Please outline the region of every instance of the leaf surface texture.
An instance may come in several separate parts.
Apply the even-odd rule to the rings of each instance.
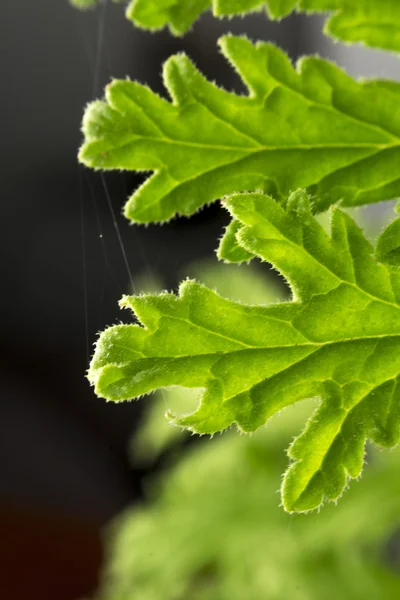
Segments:
[[[369,46],[376,47],[396,52],[400,52],[400,4],[395,0],[241,0],[162,0],[162,10],[156,8],[160,5],[160,0],[136,0],[130,4],[126,14],[136,25],[150,29],[157,29],[167,25],[176,36],[185,33],[195,20],[204,10],[211,9],[215,17],[227,17],[265,9],[271,19],[280,19],[287,16],[294,11],[310,13],[330,12],[325,24],[324,32],[337,39],[349,43],[361,42]]]
[[[325,12],[331,13],[325,22],[324,32],[335,38],[349,43],[360,42],[370,46],[396,52],[400,52],[400,6],[397,0],[381,0],[377,1],[367,0],[134,0],[128,4],[126,15],[137,26],[152,30],[159,29],[168,26],[174,35],[183,35],[203,12],[211,9],[215,17],[228,17],[265,9],[270,19],[280,19],[289,15],[292,11],[312,13]],[[86,8],[97,5],[99,0],[69,0],[72,4],[79,8]],[[116,2],[122,2],[125,0],[112,0]]]
[[[240,191],[265,191],[281,199],[299,187],[312,191],[319,198],[314,210],[321,210],[340,200],[349,207],[394,198],[400,192],[400,84],[378,81],[356,82],[332,63],[313,57],[303,58],[295,69],[285,54],[272,44],[260,43],[253,45],[244,38],[228,36],[220,40],[221,51],[242,77],[249,91],[247,96],[236,95],[220,89],[205,79],[184,54],[168,59],[164,69],[164,81],[172,99],[170,103],[136,82],[115,80],[106,88],[106,101],[97,101],[88,105],[83,122],[85,140],[80,152],[80,160],[88,166],[98,169],[118,169],[154,172],[129,200],[125,208],[126,217],[138,223],[163,222],[177,214],[190,215],[202,206],[225,195]]]
[[[168,293],[157,296],[125,297],[121,304],[132,309],[142,325],[119,325],[109,328],[100,337],[88,375],[98,395],[116,401],[134,398],[160,388],[177,385],[205,390],[195,413],[174,418],[175,423],[198,433],[216,433],[235,423],[242,431],[251,432],[264,425],[273,414],[303,398],[320,397],[321,403],[302,434],[290,446],[289,455],[293,461],[284,479],[282,491],[284,507],[290,511],[307,511],[320,505],[325,499],[334,500],[340,496],[349,478],[358,477],[362,471],[365,441],[371,439],[381,446],[394,446],[400,440],[400,307],[400,273],[391,253],[387,262],[377,262],[373,248],[353,220],[338,208],[332,210],[330,236],[312,215],[309,197],[302,190],[290,195],[285,208],[268,196],[257,194],[238,194],[226,200],[226,206],[240,225],[235,237],[245,250],[272,264],[287,279],[292,291],[292,301],[273,305],[249,306],[227,300],[195,281],[183,282],[178,296]],[[378,242],[378,247],[389,247],[385,231]]]

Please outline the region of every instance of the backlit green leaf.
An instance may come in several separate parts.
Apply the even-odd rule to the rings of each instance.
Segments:
[[[290,284],[293,301],[267,306],[248,306],[226,300],[194,281],[183,282],[178,296],[167,293],[157,296],[125,297],[121,306],[132,308],[142,325],[119,325],[109,328],[100,336],[89,374],[98,395],[116,401],[137,397],[158,388],[176,385],[206,389],[197,410],[192,414],[173,418],[174,422],[197,433],[216,433],[235,423],[244,432],[254,431],[282,408],[308,397],[320,397],[321,403],[302,435],[290,446],[289,455],[293,461],[284,479],[282,491],[284,507],[290,511],[307,511],[320,505],[324,499],[337,500],[350,478],[358,477],[362,470],[365,441],[371,439],[381,446],[392,447],[400,440],[400,270],[390,264],[377,262],[371,245],[351,218],[336,207],[332,210],[330,237],[312,215],[308,195],[301,191],[291,195],[284,208],[270,197],[258,194],[238,194],[225,201],[233,217],[243,225],[235,236],[246,250],[272,264]]]
[[[221,264],[220,262],[203,260],[186,266],[185,271],[222,295],[227,298],[246,303],[261,304],[269,303],[284,299],[285,295],[281,287],[278,287],[275,277],[271,277],[271,272],[263,273],[251,265],[242,266]],[[186,439],[181,428],[172,425],[165,417],[165,413],[172,408],[176,412],[186,411],[197,406],[201,390],[173,387],[167,390],[164,389],[157,393],[157,397],[146,407],[145,418],[135,436],[132,446],[132,459],[136,462],[151,462],[169,446],[178,440]],[[142,289],[147,280],[134,278],[138,289]],[[156,292],[163,289],[161,284]],[[148,291],[154,292],[154,288]]]
[[[243,248],[239,243],[236,236],[242,227],[240,223],[234,219],[233,219],[227,227],[221,240],[218,251],[218,258],[227,262],[234,263],[239,263],[251,260],[255,256]]]
[[[385,229],[378,239],[377,244],[377,249],[376,253],[377,257],[380,261],[395,265],[400,266],[400,219],[396,219]]]
[[[168,25],[175,35],[183,34],[203,11],[210,9],[216,17],[223,17],[241,14],[265,8],[270,18],[279,19],[288,15],[294,10],[310,13],[321,12],[330,12],[324,28],[325,33],[345,42],[360,42],[370,46],[400,52],[400,3],[396,0],[249,0],[134,0],[128,8],[127,15],[136,25],[150,29],[157,29]]]
[[[203,77],[185,55],[178,55],[168,60],[164,68],[164,81],[174,102],[168,102],[137,82],[115,80],[106,88],[106,100],[89,104],[83,122],[85,141],[79,159],[88,166],[98,169],[120,169],[155,172],[129,200],[125,208],[126,217],[137,222],[166,221],[176,214],[190,215],[205,204],[230,193],[262,190],[282,198],[298,187],[307,188],[318,196],[314,210],[321,210],[340,200],[347,206],[364,204],[392,198],[400,193],[400,84],[378,81],[356,82],[335,65],[315,57],[301,59],[295,71],[286,55],[272,44],[260,43],[252,45],[247,39],[229,36],[219,40],[222,51],[239,73],[249,89],[249,96],[239,96],[218,88]]]
[[[137,26],[153,30],[159,29],[168,25],[172,33],[176,35],[181,35],[186,32],[200,15],[211,7],[211,0],[155,0],[148,2],[134,0],[128,5],[127,12],[127,17]]]
[[[394,0],[239,0],[133,0],[127,5],[126,16],[137,26],[152,30],[156,30],[168,26],[174,35],[183,35],[203,12],[211,9],[215,17],[226,17],[248,13],[257,10],[266,9],[268,16],[272,19],[280,19],[288,15],[294,10],[308,13],[331,12],[325,23],[324,32],[339,40],[349,43],[359,42],[372,47],[376,47],[400,53],[400,3]],[[79,8],[88,8],[98,4],[100,0],[70,0],[71,4]],[[118,3],[126,0],[112,0]]]

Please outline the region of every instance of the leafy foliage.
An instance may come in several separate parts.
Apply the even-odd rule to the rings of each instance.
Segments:
[[[203,282],[203,284],[215,290],[224,297],[247,303],[262,304],[283,300],[286,295],[268,270],[262,277],[261,272],[252,265],[241,266],[231,265],[223,265],[214,261],[201,261],[188,265],[185,269],[185,273]],[[136,462],[149,463],[158,457],[173,441],[184,439],[182,428],[171,426],[164,413],[171,407],[169,403],[172,398],[174,411],[183,412],[196,408],[201,395],[201,390],[175,387],[172,391],[161,390],[158,394],[158,399],[153,401],[146,409],[146,419],[135,435],[132,446],[132,455]],[[139,289],[154,292],[154,285],[150,285],[141,279]],[[161,284],[158,289],[162,288]]]
[[[233,219],[220,242],[219,257],[230,262],[244,262],[256,257],[273,265],[286,279],[292,290],[292,301],[278,304],[251,306],[228,300],[195,281],[184,281],[177,296],[171,293],[124,297],[120,305],[132,309],[140,324],[112,326],[101,335],[88,373],[98,395],[113,401],[127,400],[171,385],[205,390],[194,413],[170,418],[172,422],[193,432],[213,434],[235,424],[244,432],[255,431],[282,409],[308,397],[319,397],[320,403],[300,436],[291,443],[288,453],[292,461],[282,483],[282,500],[286,511],[306,512],[340,496],[349,480],[362,474],[366,439],[388,448],[400,442],[400,320],[399,219],[386,228],[374,248],[349,216],[337,208],[332,208],[330,235],[313,215],[337,203],[350,207],[389,199],[399,194],[400,84],[380,81],[356,82],[333,64],[315,57],[302,58],[295,69],[285,54],[270,43],[251,44],[247,39],[227,36],[219,40],[223,52],[248,87],[247,97],[224,91],[205,79],[185,55],[174,56],[164,66],[164,82],[173,102],[162,99],[145,86],[129,81],[114,81],[107,87],[105,100],[89,104],[82,124],[85,138],[79,160],[95,169],[122,169],[154,172],[126,204],[125,216],[139,223],[165,221],[177,214],[189,215],[205,204],[238,191],[255,192],[229,195],[224,201]],[[296,10],[332,12],[326,29],[335,36],[396,50],[400,49],[396,20],[400,21],[400,8],[391,0],[374,5],[368,0],[159,0],[133,0],[126,13],[139,24],[154,29],[168,24],[175,33],[183,33],[202,12],[210,7],[219,16],[266,8],[274,19]],[[72,0],[83,9],[95,5],[94,0]]]
[[[312,215],[309,199],[301,190],[290,196],[285,209],[270,197],[257,194],[240,194],[226,200],[225,204],[241,226],[236,235],[240,244],[251,253],[269,262],[285,276],[292,289],[293,301],[269,306],[248,306],[223,299],[214,292],[193,281],[183,282],[178,297],[168,293],[157,296],[125,297],[120,305],[132,308],[143,325],[117,325],[101,333],[89,373],[98,395],[114,401],[126,400],[166,386],[203,387],[205,391],[198,409],[192,414],[175,418],[174,422],[197,433],[216,433],[235,423],[244,432],[254,431],[281,409],[303,398],[320,396],[321,404],[304,431],[291,445],[289,455],[293,462],[286,474],[282,488],[284,507],[290,511],[306,511],[319,506],[324,499],[337,500],[349,479],[358,477],[362,469],[366,438],[386,447],[394,446],[400,439],[400,388],[398,378],[400,366],[400,270],[390,264],[378,263],[373,255],[373,249],[353,220],[336,207],[332,212],[330,237]],[[389,233],[383,232],[379,248]]]
[[[295,71],[286,55],[272,44],[260,43],[253,45],[247,39],[229,36],[220,39],[222,52],[238,71],[249,90],[249,96],[239,96],[218,88],[203,77],[185,55],[171,57],[164,66],[164,81],[174,102],[169,103],[142,85],[129,81],[114,81],[106,88],[106,100],[89,104],[83,122],[85,140],[79,159],[88,166],[99,169],[151,170],[156,173],[141,186],[126,204],[125,213],[128,218],[141,223],[167,220],[177,213],[189,215],[205,204],[232,192],[262,190],[282,198],[298,187],[307,188],[317,195],[315,210],[322,210],[340,199],[345,206],[365,204],[392,198],[400,192],[400,110],[400,84],[378,81],[356,82],[335,65],[315,57],[301,58]]]
[[[332,15],[327,19],[324,32],[338,39],[349,43],[360,42],[370,46],[400,52],[400,6],[397,0],[380,0],[376,2],[369,0],[132,0],[127,9],[127,17],[137,26],[153,30],[168,26],[174,35],[183,35],[204,11],[211,9],[216,17],[232,16],[266,8],[271,19],[280,19],[288,15],[294,10],[310,13],[331,11]],[[98,0],[69,0],[76,6],[85,8],[97,4]],[[119,2],[124,0],[113,0]]]
[[[163,474],[162,478],[149,482],[146,504],[128,511],[114,523],[108,538],[108,559],[101,589],[96,597],[102,600],[187,600],[266,600],[335,600],[339,598],[355,600],[391,600],[400,596],[399,558],[393,550],[400,506],[399,451],[391,453],[369,453],[370,463],[362,480],[349,491],[346,502],[313,515],[288,515],[279,509],[276,500],[276,482],[284,465],[282,450],[304,421],[305,415],[311,408],[309,402],[287,410],[266,429],[250,437],[227,434],[185,450],[182,460]],[[181,393],[171,389],[167,394],[169,406],[181,403]],[[158,437],[159,429],[152,419],[154,438]]]

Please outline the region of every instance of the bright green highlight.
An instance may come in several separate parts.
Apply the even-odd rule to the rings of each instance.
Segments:
[[[345,502],[326,507],[320,514],[288,515],[278,507],[276,489],[280,474],[285,466],[284,447],[302,426],[306,413],[312,410],[310,403],[302,404],[285,411],[266,428],[251,436],[224,435],[185,449],[178,462],[154,481],[154,475],[146,487],[147,495],[140,507],[134,506],[118,518],[108,533],[107,561],[102,584],[96,599],[101,600],[288,600],[392,600],[400,597],[400,581],[394,543],[398,534],[398,520],[400,505],[399,451],[381,453],[368,451],[369,459],[363,478],[348,491]],[[168,403],[176,403],[175,390],[168,391]],[[160,431],[154,423],[153,435]]]
[[[349,43],[360,42],[370,46],[400,52],[400,3],[395,0],[242,0],[134,0],[127,9],[127,15],[135,25],[153,30],[168,26],[173,34],[178,35],[184,34],[203,11],[210,9],[217,18],[247,13],[256,10],[266,9],[270,19],[280,19],[288,15],[294,10],[311,13],[320,12],[328,12],[332,13],[325,23],[324,32],[332,37]]]
[[[164,81],[172,99],[172,104],[136,82],[115,80],[106,88],[106,100],[89,103],[83,122],[85,141],[79,155],[81,162],[96,169],[119,169],[155,172],[129,199],[125,209],[126,217],[138,223],[163,222],[177,214],[190,215],[203,205],[237,191],[263,191],[282,198],[298,187],[307,188],[318,196],[315,210],[321,210],[340,200],[346,206],[365,204],[393,198],[400,193],[400,84],[378,81],[356,82],[334,64],[315,57],[301,58],[295,70],[286,55],[273,44],[263,43],[252,44],[245,38],[227,36],[220,40],[221,51],[242,77],[249,90],[249,96],[238,96],[218,88],[203,77],[186,56],[181,54],[169,59],[164,66]]]
[[[101,3],[101,0],[69,0],[72,5],[80,9],[86,9],[94,7]],[[112,0],[112,2],[117,3],[121,3],[125,1],[123,0]],[[107,0],[103,0],[103,4],[105,1]]]
[[[161,388],[177,385],[205,390],[197,410],[191,414],[172,418],[175,423],[197,433],[216,433],[235,423],[242,432],[254,431],[281,409],[307,397],[321,397],[321,403],[301,436],[288,449],[292,462],[282,485],[283,503],[287,511],[306,511],[318,507],[325,499],[336,500],[342,493],[349,478],[357,478],[362,470],[366,438],[386,447],[394,446],[400,440],[400,387],[398,379],[400,368],[400,271],[391,263],[378,263],[373,255],[373,248],[350,217],[335,207],[331,214],[331,232],[330,237],[312,216],[309,197],[301,190],[290,196],[285,209],[270,197],[258,194],[238,194],[224,202],[233,217],[242,225],[235,236],[245,250],[272,264],[290,284],[293,301],[267,306],[250,306],[226,300],[195,281],[184,281],[177,296],[167,293],[156,296],[125,297],[120,304],[132,309],[142,325],[119,325],[109,328],[100,336],[89,372],[89,378],[99,396],[115,401],[131,399]],[[385,231],[378,243],[378,249],[385,238]]]
[[[81,9],[85,9],[93,7],[97,5],[98,4],[98,0],[69,0],[72,5],[76,7]]]

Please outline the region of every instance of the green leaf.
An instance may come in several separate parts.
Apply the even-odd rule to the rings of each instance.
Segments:
[[[326,499],[337,500],[349,479],[358,477],[362,470],[365,442],[368,438],[385,447],[395,446],[400,439],[400,271],[395,267],[377,262],[371,245],[351,218],[336,207],[332,210],[330,237],[312,215],[308,195],[301,191],[291,194],[285,209],[270,197],[257,194],[238,194],[225,201],[234,218],[243,225],[236,237],[246,250],[272,264],[290,284],[293,301],[267,306],[248,306],[226,300],[194,281],[183,282],[178,297],[167,292],[158,296],[125,297],[121,304],[132,309],[142,325],[118,325],[107,330],[100,336],[89,372],[89,378],[99,396],[118,401],[140,396],[155,389],[175,385],[191,388],[203,387],[205,391],[197,410],[192,414],[174,418],[174,422],[198,433],[216,433],[235,423],[244,432],[254,431],[282,408],[308,397],[321,397],[321,403],[304,432],[291,446],[288,454],[293,460],[282,485],[283,503],[287,511],[307,511],[317,507]]]
[[[180,35],[187,31],[199,15],[205,10],[212,9],[214,16],[223,17],[247,13],[256,10],[266,9],[271,19],[280,19],[288,15],[294,10],[310,13],[331,11],[331,15],[326,21],[324,32],[340,40],[347,42],[360,42],[370,46],[400,52],[400,4],[395,0],[382,0],[376,1],[366,0],[178,0],[135,0],[130,5],[127,14],[134,24],[153,30],[169,26],[173,34]]]
[[[185,437],[181,428],[172,425],[165,417],[165,411],[181,412],[190,408],[195,409],[199,401],[201,390],[190,390],[178,387],[174,387],[167,390],[162,390],[157,393],[157,398],[146,407],[145,417],[133,441],[131,455],[134,462],[148,463],[153,461],[168,447],[178,441],[182,441]],[[266,275],[252,265],[243,266],[231,265],[223,265],[215,261],[206,261],[202,260],[186,266],[185,271],[225,297],[245,303],[263,304],[284,299],[284,295],[274,279],[270,275],[270,271]],[[154,291],[155,281],[149,281],[148,277],[134,278],[137,289],[143,290],[144,286],[154,288],[146,291]],[[163,289],[161,283],[156,291]]]
[[[106,100],[88,104],[83,123],[85,141],[80,153],[80,162],[97,169],[120,169],[156,172],[132,195],[125,208],[126,217],[137,222],[166,221],[176,214],[190,215],[203,205],[225,195],[239,191],[266,191],[282,198],[298,187],[307,188],[318,196],[314,210],[321,210],[340,200],[346,207],[394,198],[400,191],[400,84],[378,81],[356,82],[335,65],[315,57],[302,58],[295,71],[286,55],[272,44],[260,43],[253,45],[246,39],[229,36],[220,39],[221,50],[239,73],[249,89],[249,96],[238,96],[218,88],[203,77],[185,55],[178,55],[168,60],[164,68],[164,81],[174,102],[169,103],[138,83],[114,80],[106,89]]]
[[[400,4],[395,0],[381,0],[373,2],[369,0],[132,0],[127,7],[127,18],[139,27],[155,30],[168,26],[174,35],[183,35],[202,13],[211,9],[215,17],[225,17],[240,15],[265,8],[270,19],[280,19],[288,15],[294,10],[308,13],[329,12],[333,13],[326,21],[324,32],[336,39],[349,43],[359,43],[395,52],[400,52]],[[98,4],[100,0],[70,0],[70,3],[78,8],[88,8]],[[112,0],[119,3],[125,0]]]
[[[127,11],[127,17],[137,26],[152,30],[156,30],[164,27],[168,25],[172,33],[176,35],[181,35],[187,31],[200,14],[211,7],[211,0],[159,0],[147,2],[133,0],[129,5]]]
[[[255,257],[254,255],[243,248],[238,241],[236,235],[240,230],[242,226],[239,222],[234,219],[230,223],[226,228],[224,234],[220,242],[218,253],[218,259],[231,263],[239,263],[248,261]]]
[[[377,246],[376,255],[379,261],[398,266],[400,266],[400,219],[398,218],[388,226],[379,237],[377,241]]]
[[[379,0],[379,2],[368,0],[304,0],[303,4],[305,9],[310,11],[331,10],[336,11],[325,24],[324,32],[333,37],[349,43],[360,42],[370,46],[400,53],[400,4],[395,0]]]

